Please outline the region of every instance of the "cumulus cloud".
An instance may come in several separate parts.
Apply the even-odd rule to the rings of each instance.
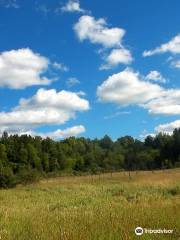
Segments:
[[[0,87],[7,87],[13,89],[23,89],[30,86],[39,85],[48,85],[58,78],[49,78],[45,77],[45,73],[50,69],[54,71],[56,69],[66,73],[70,69],[62,63],[55,62],[51,62],[47,57],[42,56],[38,53],[34,53],[31,49],[27,48],[15,50],[5,51],[0,54]]]
[[[150,71],[145,78],[147,80],[149,80],[152,81],[150,80],[163,83],[166,83],[166,79],[163,77],[161,73],[155,70],[151,71]]]
[[[104,56],[101,57],[104,59],[105,63],[100,66],[100,70],[110,69],[111,68],[118,65],[119,64],[129,64],[131,63],[133,59],[131,55],[131,52],[123,46],[122,41],[125,34],[125,30],[121,28],[115,27],[109,27],[105,19],[104,18],[96,19],[92,16],[85,15],[80,17],[78,21],[74,26],[74,30],[80,41],[88,40],[93,44],[98,44],[102,46],[101,50],[98,52],[102,53],[106,52]],[[109,53],[108,49],[112,49]]]
[[[61,8],[62,11],[67,12],[76,12],[83,13],[86,11],[80,7],[80,4],[78,0],[69,0],[66,4],[66,5]]]
[[[79,126],[74,126],[70,128],[62,129],[64,130],[59,129],[55,130],[55,131],[43,133],[41,132],[29,130],[30,131],[25,131],[19,130],[21,131],[15,131],[9,132],[9,135],[13,135],[16,134],[21,136],[22,135],[40,136],[43,138],[47,138],[48,137],[55,140],[64,139],[73,136],[78,136],[80,134],[84,133],[86,130],[84,126],[82,125],[77,125]],[[1,135],[3,133],[1,132],[0,132]]]
[[[113,66],[117,66],[119,64],[130,64],[133,60],[132,55],[131,57],[131,52],[127,49],[123,48],[119,48],[121,49],[113,49],[107,57],[105,57],[105,61],[107,62],[100,67],[101,70],[105,69],[109,69],[113,67]]]
[[[84,126],[82,125],[77,125],[79,126],[74,126],[70,128],[65,129],[63,130],[59,129],[53,132],[43,133],[36,133],[34,134],[40,136],[44,138],[48,137],[54,139],[62,139],[67,138],[73,136],[78,136],[80,134],[84,133],[86,130]]]
[[[15,89],[22,89],[29,86],[36,85],[46,85],[50,84],[53,80],[54,79],[49,79],[44,76],[41,75],[46,72],[50,63],[48,59],[44,57],[37,53],[34,53],[31,49],[27,48],[25,49],[14,50],[2,52],[0,55],[0,87],[7,87]]]
[[[143,52],[143,56],[146,57],[151,56],[156,54],[160,54],[164,53],[169,52],[173,54],[177,54],[180,53],[180,34],[179,34],[173,38],[168,42],[163,44],[160,46],[152,50],[146,51]]]
[[[0,123],[2,131],[6,130],[11,132],[14,131],[28,131],[34,128],[47,125],[58,125],[63,124],[70,119],[75,117],[76,112],[81,112],[89,110],[89,102],[83,98],[78,95],[80,94],[67,91],[61,90],[63,91],[58,92],[54,89],[47,90],[43,89],[39,89],[35,95],[28,99],[22,99],[19,101],[19,105],[8,112],[0,112]]]
[[[128,68],[123,71],[118,73],[111,76],[100,85],[97,89],[97,95],[100,101],[104,102],[108,102],[115,103],[121,106],[136,105],[148,109],[149,113],[154,114],[164,114],[169,115],[180,114],[180,89],[167,89],[163,88],[157,84],[146,81],[142,78],[141,78],[140,74]]]
[[[161,124],[155,128],[156,133],[157,132],[161,132],[163,133],[170,134],[170,136],[173,132],[175,128],[180,128],[180,120],[178,120],[164,124]]]
[[[80,41],[89,40],[91,43],[103,45],[103,47],[109,48],[114,47],[121,46],[121,42],[123,37],[125,33],[125,30],[121,28],[110,28],[108,27],[105,19],[101,18],[97,20],[93,17],[91,16],[85,15],[80,17],[79,21],[74,25],[74,29]]]
[[[139,74],[134,72],[130,69],[129,70],[128,68],[123,71],[119,73],[115,74],[111,76],[99,86],[97,90],[97,94],[100,100],[106,102],[112,102],[117,103],[117,104],[126,106],[132,104],[138,104],[145,103],[150,100],[157,97],[162,94],[162,90],[160,86],[144,81],[140,80],[139,78]]]
[[[152,100],[143,106],[148,109],[149,113],[154,114],[174,115],[179,115],[180,113],[180,89],[170,89],[164,91],[163,95],[159,96],[159,97]]]

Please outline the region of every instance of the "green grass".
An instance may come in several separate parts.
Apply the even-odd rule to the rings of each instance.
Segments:
[[[180,170],[168,170],[170,171],[146,172],[133,173],[130,180],[127,173],[114,173],[111,178],[111,174],[106,174],[98,176],[68,177],[64,177],[45,180],[38,183],[26,186],[19,186],[14,189],[4,190],[0,190],[0,239],[17,240],[34,240],[38,239],[55,240],[110,240],[143,239],[151,240],[160,239],[179,239],[180,219]],[[145,234],[141,237],[135,236],[134,229],[138,226],[154,229],[162,228],[174,229],[174,235],[154,234]]]

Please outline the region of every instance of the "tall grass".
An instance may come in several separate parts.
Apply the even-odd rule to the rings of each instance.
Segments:
[[[168,170],[170,171],[146,172],[133,173],[129,179],[128,173],[122,173],[104,174],[99,176],[65,177],[44,180],[38,183],[27,186],[19,186],[15,189],[3,190],[0,191],[0,237],[4,240],[34,240],[38,239],[47,240],[110,240],[146,239],[148,240],[161,239],[179,239],[180,219],[180,170]],[[154,229],[173,229],[175,233],[171,235],[157,234],[145,234],[140,237],[135,235],[134,229],[138,226]]]

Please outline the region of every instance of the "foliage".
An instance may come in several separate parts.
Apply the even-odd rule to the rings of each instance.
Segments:
[[[109,171],[110,172],[124,169],[130,171],[163,169],[174,168],[180,166],[180,129],[175,129],[171,136],[161,133],[154,137],[149,136],[142,142],[129,136],[119,138],[115,141],[112,141],[110,137],[106,135],[100,140],[96,139],[92,140],[83,138],[84,137],[78,138],[73,137],[57,142],[49,138],[43,139],[40,137],[34,137],[26,135],[19,136],[15,135],[8,136],[8,132],[4,132],[0,140],[0,162],[1,176],[0,187],[5,187],[12,186],[17,178],[17,182],[24,183],[30,182],[36,179],[41,175],[51,175],[63,172],[70,173],[87,172],[96,173]]]
[[[2,188],[6,188],[15,186],[16,182],[16,179],[11,169],[7,167],[1,167],[0,170],[0,185]]]

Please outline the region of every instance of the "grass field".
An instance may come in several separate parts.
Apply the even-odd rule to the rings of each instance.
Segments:
[[[130,180],[127,173],[117,173],[92,176],[72,177],[63,177],[45,180],[28,186],[19,186],[13,189],[5,190],[0,190],[0,239],[17,240],[34,240],[38,239],[55,240],[112,240],[145,239],[150,240],[163,239],[180,239],[179,231],[180,229],[180,170],[167,170],[169,171],[145,172],[132,173]],[[173,229],[175,234],[144,234],[141,236],[135,236],[134,229],[138,226],[154,229]]]

